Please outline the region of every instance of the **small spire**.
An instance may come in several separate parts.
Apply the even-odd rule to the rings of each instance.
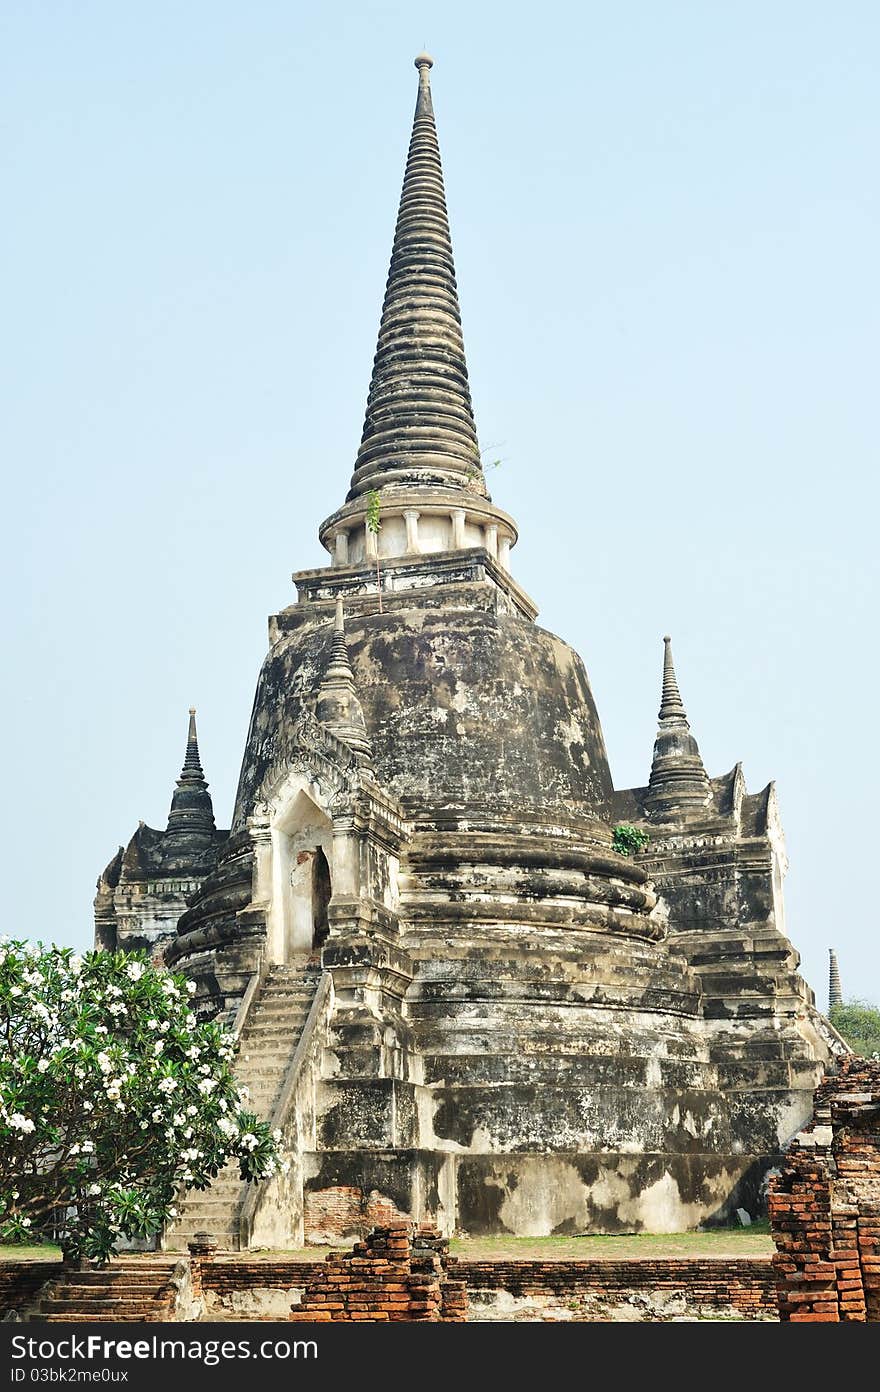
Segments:
[[[167,833],[202,840],[213,837],[215,829],[212,802],[201,764],[197,733],[195,708],[190,706],[187,741],[184,762],[172,799],[167,826]]]
[[[706,805],[710,794],[709,782],[696,740],[692,734],[676,678],[670,638],[667,634],[664,638],[664,655],[661,703],[658,715],[658,733],[655,741],[646,807],[650,814],[667,820],[675,813]]]
[[[671,645],[671,637],[667,635],[663,637],[664,646],[664,659],[661,707],[657,717],[660,721],[676,716],[686,720],[686,714],[678,686],[673,660]]]
[[[843,998],[837,957],[834,949],[829,949],[829,989],[828,994],[829,1008],[842,1003]]]
[[[319,688],[316,703],[316,718],[339,739],[345,743],[366,761],[372,760],[372,749],[361,704],[356,689],[354,673],[349,656],[345,632],[343,602],[339,596],[336,601],[333,630],[328,664]]]
[[[196,723],[196,707],[189,707],[189,722],[186,752],[182,773],[183,776],[190,775],[200,779],[204,778],[199,752]]]
[[[348,497],[349,501],[386,485],[453,488],[486,494],[469,386],[452,248],[429,76],[434,60],[424,51],[414,61],[419,73],[418,92],[362,436]]]

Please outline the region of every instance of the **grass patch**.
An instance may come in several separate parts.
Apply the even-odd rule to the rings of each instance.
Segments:
[[[632,1234],[532,1237],[505,1236],[454,1238],[451,1242],[451,1251],[463,1260],[613,1260],[667,1258],[741,1258],[770,1256],[775,1248],[766,1223],[755,1223],[750,1228],[722,1229],[666,1234]]]
[[[13,1244],[0,1244],[0,1262],[9,1261],[61,1261],[61,1248],[51,1244],[17,1245]]]

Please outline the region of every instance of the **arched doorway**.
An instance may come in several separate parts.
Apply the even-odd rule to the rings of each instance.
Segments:
[[[272,898],[269,941],[270,960],[283,963],[311,952],[320,947],[329,934],[328,906],[332,893],[332,826],[329,818],[305,791],[301,790],[272,828]]]

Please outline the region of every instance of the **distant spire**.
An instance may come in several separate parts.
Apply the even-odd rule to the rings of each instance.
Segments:
[[[692,735],[677,681],[669,636],[665,636],[662,694],[646,805],[650,814],[665,818],[677,812],[705,805],[709,797],[709,783],[696,740]]]
[[[194,707],[189,707],[189,721],[186,753],[182,771],[184,775],[192,774],[201,779],[204,777],[199,754],[196,721],[196,711]]]
[[[367,731],[363,710],[357,692],[346,640],[342,599],[337,597],[329,661],[318,691],[316,705],[316,716],[333,734],[366,760],[372,760],[372,748]]]
[[[829,989],[828,994],[829,1008],[842,1003],[842,991],[838,963],[835,950],[829,948]]]
[[[212,802],[201,764],[198,744],[195,708],[190,708],[187,743],[184,763],[172,799],[167,826],[167,832],[202,839],[213,836],[215,829]]]
[[[418,93],[362,437],[348,500],[387,485],[460,487],[485,494],[467,372],[451,240],[429,78],[433,59],[423,51],[414,61],[419,73]]]

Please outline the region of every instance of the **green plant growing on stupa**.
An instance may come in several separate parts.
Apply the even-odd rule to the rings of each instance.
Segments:
[[[381,529],[381,508],[380,491],[374,489],[367,492],[367,502],[366,525],[369,532],[376,536],[376,565],[379,612],[383,613],[378,535]]]
[[[614,826],[612,836],[612,846],[615,852],[626,857],[631,857],[643,850],[650,840],[649,834],[628,823],[621,823]]]

